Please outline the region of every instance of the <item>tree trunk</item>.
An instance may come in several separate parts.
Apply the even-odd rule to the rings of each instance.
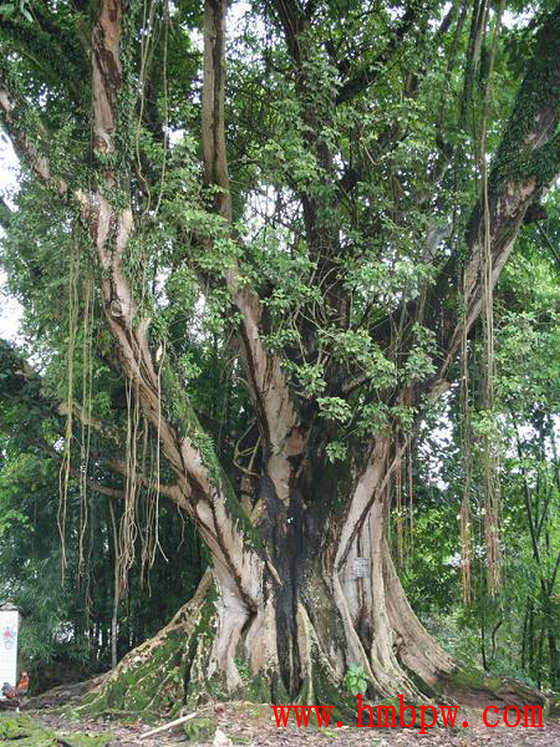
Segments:
[[[234,696],[268,701],[335,704],[348,713],[353,702],[346,692],[344,678],[349,668],[361,666],[368,680],[367,695],[377,699],[403,694],[411,702],[425,697],[454,671],[454,662],[430,637],[410,607],[393,564],[386,535],[389,510],[387,484],[391,465],[389,440],[379,439],[360,475],[354,478],[351,500],[343,518],[332,513],[322,524],[304,504],[301,490],[292,487],[288,508],[277,500],[275,526],[270,533],[271,553],[278,574],[263,572],[259,605],[249,611],[241,594],[233,588],[224,588],[217,573],[207,572],[194,597],[159,635],[129,654],[90,701],[87,708],[132,710],[149,705],[155,709],[179,707],[187,700],[211,693],[220,698]],[[270,478],[263,478],[254,502],[274,500]]]
[[[172,497],[188,512],[211,552],[213,585],[206,579],[188,609],[159,638],[141,651],[160,652],[163,669],[178,668],[179,677],[166,673],[164,682],[180,680],[183,698],[202,689],[229,695],[249,690],[266,699],[333,704],[343,699],[344,675],[352,666],[361,667],[367,678],[369,696],[421,698],[451,675],[456,665],[426,632],[408,603],[393,564],[386,537],[389,506],[388,480],[403,454],[389,433],[379,434],[364,452],[354,453],[350,477],[332,475],[324,457],[330,430],[317,417],[317,403],[298,403],[288,386],[279,357],[262,343],[262,307],[257,293],[241,280],[237,259],[233,259],[222,280],[240,317],[238,343],[261,437],[262,467],[248,514],[241,507],[209,446],[201,438],[197,421],[171,368],[152,359],[147,320],[141,320],[123,268],[123,252],[134,229],[131,208],[117,209],[99,191],[82,202],[104,272],[103,287],[106,317],[118,349],[122,370],[134,385],[145,416],[157,432],[163,453],[178,482]],[[464,267],[468,329],[480,314],[483,246],[489,237],[493,263],[493,284],[507,259],[528,207],[554,175],[537,173],[537,155],[558,146],[552,136],[559,118],[557,99],[545,96],[533,102],[534,77],[540,75],[542,62],[537,58],[520,92],[517,107],[531,107],[522,134],[513,119],[505,133],[508,168],[501,171],[504,144],[499,152],[490,195],[491,235],[486,237],[480,200],[472,214],[467,239],[470,252]],[[206,182],[218,189],[215,210],[228,226],[232,215],[224,125],[225,1],[207,0],[205,7],[202,138]],[[104,12],[111,2],[102,2],[99,27],[111,26],[113,32],[94,35],[94,91],[97,148],[114,149],[116,119],[111,91],[119,84],[118,17]],[[463,329],[457,314],[435,313],[432,320],[442,344],[434,380],[423,385],[429,389],[445,376],[456,354]],[[141,654],[133,654],[122,667],[135,692],[143,679],[157,690],[163,688],[148,676],[130,677],[130,668],[149,666]],[[297,68],[301,60],[296,28],[289,25],[299,12],[295,4],[286,7],[289,46]],[[451,295],[446,272],[429,297],[429,306],[441,309]],[[551,29],[545,27],[539,40],[545,50],[556,61],[557,43]],[[526,156],[526,149],[539,150],[529,167],[520,172],[510,164]],[[396,400],[418,405],[419,393],[406,390]],[[560,73],[556,62],[545,74],[555,83]],[[109,169],[103,177],[109,189],[115,185],[115,176]],[[168,647],[170,639],[179,637],[183,649],[177,660],[177,646]],[[423,310],[410,309],[411,317],[422,320]],[[121,667],[108,682],[120,684]],[[101,64],[111,55],[115,66]]]

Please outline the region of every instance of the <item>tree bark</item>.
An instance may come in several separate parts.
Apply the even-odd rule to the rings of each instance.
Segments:
[[[343,678],[350,667],[361,666],[368,680],[367,693],[372,699],[403,695],[411,701],[418,701],[447,680],[456,667],[450,657],[434,642],[411,609],[394,567],[386,538],[389,494],[386,488],[391,468],[390,441],[380,438],[360,474],[355,475],[350,510],[324,527],[326,539],[316,553],[310,514],[282,516],[273,540],[278,546],[273,556],[280,583],[264,570],[258,605],[242,627],[236,614],[246,604],[239,591],[222,586],[215,568],[205,576],[197,593],[160,635],[128,656],[87,703],[89,710],[132,709],[138,701],[138,683],[171,682],[178,667],[182,677],[172,693],[177,710],[187,701],[192,705],[210,689],[218,697],[236,696],[269,700],[273,702],[333,703],[348,715],[351,702]],[[358,559],[365,562],[367,573],[356,572]],[[168,649],[170,634],[175,640]],[[231,677],[233,667],[238,676]]]

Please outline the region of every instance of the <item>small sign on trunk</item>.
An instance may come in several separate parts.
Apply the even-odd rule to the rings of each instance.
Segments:
[[[355,579],[364,578],[369,578],[371,575],[371,558],[361,557],[356,557],[353,562],[352,568],[353,572],[353,576]]]

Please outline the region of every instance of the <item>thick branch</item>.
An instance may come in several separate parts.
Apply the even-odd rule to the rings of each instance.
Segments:
[[[227,7],[226,0],[206,0],[204,15],[204,60],[202,102],[202,140],[206,183],[216,188],[217,193],[215,199],[216,212],[229,222],[232,218],[232,207],[225,139],[224,106],[225,86],[225,18]]]
[[[323,293],[325,304],[325,315],[329,322],[345,328],[349,320],[349,299],[343,285],[344,271],[340,262],[340,225],[337,219],[338,199],[336,192],[331,189],[333,181],[337,181],[334,152],[326,134],[332,125],[336,102],[334,86],[328,96],[317,94],[324,84],[318,79],[315,65],[309,64],[316,54],[323,56],[324,52],[298,0],[274,0],[273,4],[281,24],[289,54],[292,59],[295,73],[294,86],[299,105],[303,143],[305,147],[315,157],[317,164],[316,188],[300,185],[295,190],[302,205],[306,239],[310,258],[317,263],[314,283]],[[317,347],[316,326],[304,317],[301,321],[301,334],[304,347],[313,354]],[[327,379],[331,381],[335,378],[332,363],[326,373]]]
[[[161,449],[180,482],[187,510],[212,553],[214,574],[223,602],[219,611],[220,622],[228,631],[226,648],[215,651],[215,659],[226,672],[230,688],[240,685],[241,681],[232,655],[242,632],[262,605],[262,585],[264,562],[259,549],[259,539],[241,510],[211,447],[205,439],[169,361],[164,359],[156,363],[149,345],[149,319],[143,319],[124,269],[124,253],[135,229],[131,206],[118,206],[105,195],[119,189],[120,174],[115,174],[109,166],[100,172],[100,189],[83,197],[82,203],[84,216],[88,222],[103,272],[101,280],[105,315],[117,347],[122,369],[133,385],[144,415],[156,432]],[[97,156],[116,150],[117,104],[121,90],[120,43],[121,4],[112,0],[101,0],[98,20],[92,35],[94,146]]]
[[[275,0],[274,5],[277,11],[283,30],[289,52],[297,67],[299,67],[303,56],[301,46],[302,42],[300,37],[307,24],[306,18],[303,9],[296,0]]]
[[[382,66],[386,65],[401,47],[404,37],[418,23],[419,7],[413,2],[407,9],[384,50],[373,60],[368,64],[360,69],[342,85],[337,96],[337,104],[345,103],[366,90],[379,78]]]
[[[494,284],[510,255],[528,209],[560,173],[560,136],[557,132],[560,115],[560,98],[558,94],[560,83],[560,5],[544,21],[537,37],[534,54],[518,94],[515,107],[493,162],[489,186],[490,242]],[[484,217],[482,197],[472,213],[467,233],[469,256],[463,271],[467,330],[472,326],[480,313],[482,305],[482,269],[484,250]],[[441,309],[440,321],[443,328],[443,354],[440,375],[444,375],[456,355],[462,334],[459,313],[450,314],[450,309],[442,310],[446,301],[453,293],[449,281],[457,275],[455,257],[448,264],[436,289],[432,305]]]
[[[256,293],[242,283],[237,263],[234,259],[224,279],[235,306],[241,314],[240,344],[243,362],[246,370],[270,467],[269,474],[281,499],[286,500],[288,496],[289,463],[286,458],[302,445],[298,434],[294,434],[298,418],[278,356],[266,350],[262,341],[260,328],[262,311],[260,301]],[[225,138],[224,108],[225,60],[225,22],[226,0],[207,0],[205,4],[204,53],[204,75],[202,99],[202,138],[206,181],[218,190],[214,208],[227,221],[231,223],[232,211]]]
[[[7,84],[0,72],[0,122],[8,132],[15,150],[20,159],[30,167],[40,179],[56,189],[61,195],[67,192],[67,185],[65,181],[57,177],[53,177],[48,159],[40,153],[37,144],[46,134],[41,127],[32,138],[27,132],[22,121],[25,116],[25,105],[17,104],[10,94]]]

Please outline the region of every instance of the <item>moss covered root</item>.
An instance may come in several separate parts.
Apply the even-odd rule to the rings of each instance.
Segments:
[[[68,747],[106,747],[115,740],[111,734],[83,734],[77,733],[67,734],[54,731],[39,724],[28,714],[0,714],[0,744],[15,744],[19,747],[54,747],[62,743]]]

